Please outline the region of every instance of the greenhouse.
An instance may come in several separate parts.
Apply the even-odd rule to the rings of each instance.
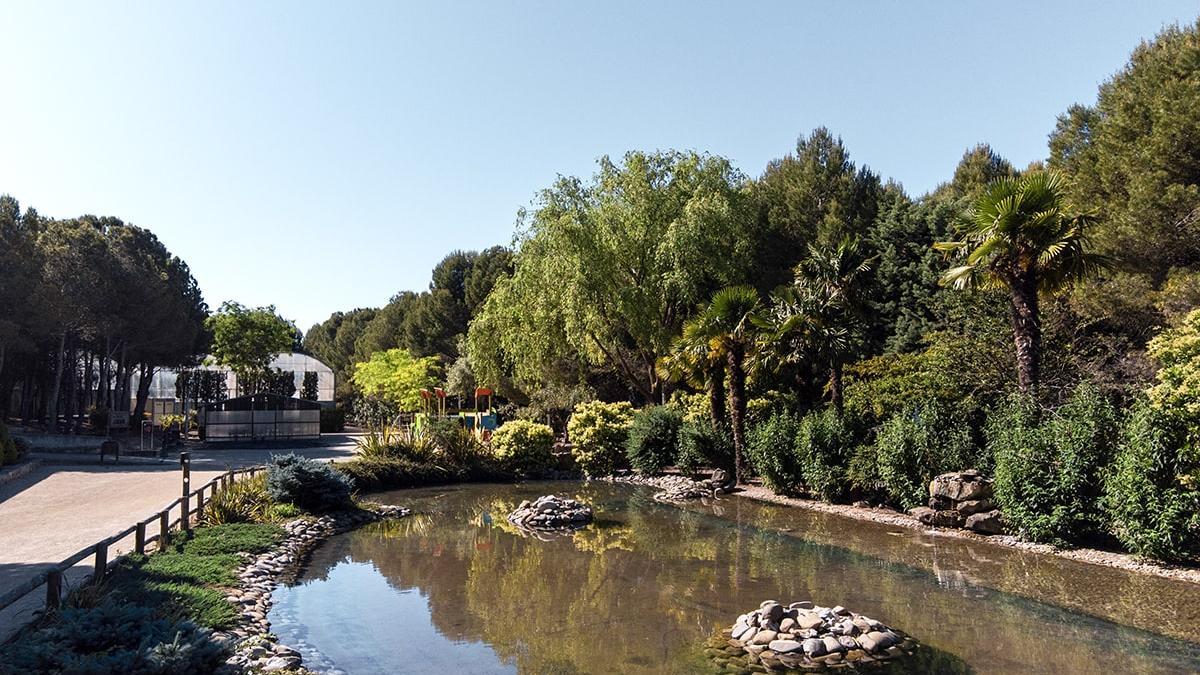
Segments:
[[[205,406],[200,410],[199,420],[202,436],[206,441],[252,441],[318,438],[320,434],[320,403],[272,394],[260,393],[230,399]]]

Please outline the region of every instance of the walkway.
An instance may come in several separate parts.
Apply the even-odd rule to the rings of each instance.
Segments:
[[[0,487],[0,593],[89,545],[155,513],[181,494],[181,474],[177,454],[162,462],[132,458],[100,465],[96,455],[73,455],[41,454],[47,461],[69,461],[73,464],[44,464],[25,477]],[[192,488],[202,485],[229,468],[263,464],[271,453],[293,452],[320,459],[346,459],[353,454],[355,447],[350,436],[327,436],[322,445],[302,448],[210,448],[192,451]],[[41,587],[0,613],[0,641],[29,619],[45,598]],[[65,574],[68,587],[90,572],[90,559]],[[132,550],[132,537],[114,547],[114,554]]]

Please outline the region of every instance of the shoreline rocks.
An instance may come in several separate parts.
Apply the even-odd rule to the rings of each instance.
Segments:
[[[370,522],[407,516],[411,512],[403,507],[388,505],[373,505],[373,510],[354,511],[323,515],[314,519],[297,519],[282,525],[287,535],[274,550],[258,555],[242,554],[247,563],[238,572],[239,586],[227,592],[226,599],[238,609],[240,618],[233,628],[214,634],[215,638],[225,640],[233,645],[233,654],[225,661],[230,672],[271,672],[302,669],[304,660],[297,650],[279,643],[278,638],[270,632],[270,623],[267,617],[272,606],[271,595],[277,584],[291,582],[297,577],[308,554],[320,543],[330,536],[350,530]]]
[[[532,502],[527,500],[522,502],[515,511],[508,515],[507,520],[518,527],[527,530],[571,530],[581,528],[592,522],[594,515],[590,507],[578,501],[554,495],[545,495]]]
[[[780,602],[770,600],[762,602],[760,607],[740,616],[732,627],[722,634],[728,637],[725,649],[712,648],[709,655],[715,658],[744,655],[748,662],[778,671],[799,670],[819,670],[888,661],[910,655],[917,647],[917,643],[905,634],[874,619],[853,612],[841,606],[823,607],[808,601],[793,602],[785,606]]]
[[[633,474],[609,477],[611,481],[656,487],[661,490],[652,497],[656,501],[667,503],[698,499],[714,498],[718,495],[730,492],[733,487],[733,481],[725,470],[717,469],[709,479],[697,480],[678,474],[670,474],[655,476],[645,476],[638,474]]]
[[[983,476],[975,468],[958,472],[945,473],[933,478],[929,486],[930,499],[927,506],[917,507],[908,512],[924,524],[935,527],[964,528],[983,534],[1002,534],[1004,530],[1003,519],[993,500],[992,480]]]

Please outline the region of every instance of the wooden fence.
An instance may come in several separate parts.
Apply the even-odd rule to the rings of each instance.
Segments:
[[[206,500],[230,487],[241,477],[252,477],[265,468],[260,466],[229,470],[194,490],[190,490],[190,459],[187,453],[181,453],[183,484],[182,495],[159,512],[81,550],[8,591],[0,596],[0,611],[45,585],[45,607],[47,611],[57,609],[61,604],[64,573],[89,557],[93,557],[92,571],[82,583],[98,583],[104,579],[109,569],[119,561],[121,556],[110,559],[110,549],[130,535],[134,536],[133,552],[143,555],[152,544],[160,551],[170,545],[173,532],[177,530],[185,534],[190,532],[193,520],[199,520],[203,515]]]

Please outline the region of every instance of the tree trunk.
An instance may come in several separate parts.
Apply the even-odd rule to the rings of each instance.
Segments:
[[[68,381],[65,411],[68,433],[74,433],[78,402],[78,358],[75,344],[77,340],[72,340],[67,359],[67,371]]]
[[[146,364],[139,365],[139,382],[138,382],[136,403],[132,419],[137,420],[140,425],[145,409],[149,391],[154,372],[154,367]]]
[[[840,361],[835,359],[831,365],[829,381],[830,398],[836,410],[840,413],[843,409],[843,394],[842,371],[843,367]]]
[[[93,364],[94,360],[92,352],[88,351],[85,357],[85,363],[83,379],[84,385],[84,397],[82,409],[84,413],[87,413],[91,407],[95,405],[95,396],[93,388]]]
[[[110,383],[111,365],[111,337],[106,336],[104,346],[104,350],[100,359],[100,380],[98,388],[98,408],[111,409]]]
[[[706,384],[710,407],[710,416],[713,431],[719,433],[726,416],[724,372],[721,367],[713,367],[709,372]]]
[[[746,470],[744,456],[744,442],[746,401],[744,389],[745,385],[745,374],[743,369],[744,353],[744,348],[738,345],[730,348],[727,355],[728,371],[728,386],[729,408],[732,430],[735,458],[735,478],[738,483],[742,483],[746,477]]]
[[[1041,332],[1040,328],[1036,277],[1031,272],[1011,283],[1011,317],[1016,353],[1019,389],[1024,393],[1033,393],[1038,387]]]
[[[129,384],[130,380],[129,365],[127,362],[127,347],[124,341],[122,343],[120,361],[117,373],[116,389],[118,397],[114,404],[114,409],[121,411],[129,411]],[[140,425],[140,419],[136,423]]]
[[[54,378],[49,390],[49,397],[47,401],[47,424],[52,432],[57,428],[58,406],[58,401],[63,373],[66,337],[66,332],[60,333],[56,356],[56,361],[54,369]]]

